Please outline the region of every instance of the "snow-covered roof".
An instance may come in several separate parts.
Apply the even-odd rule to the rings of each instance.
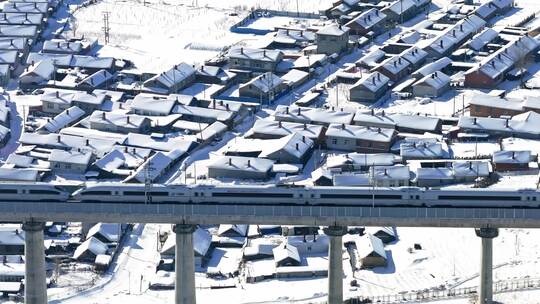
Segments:
[[[210,247],[212,240],[212,236],[206,230],[201,228],[197,228],[193,233],[193,242],[194,254],[201,257],[206,256]],[[161,253],[163,255],[174,255],[175,253],[176,238],[172,235],[169,235],[162,248]]]
[[[25,181],[34,182],[39,180],[39,171],[34,169],[20,168],[12,168],[0,167],[0,180],[5,181]]]
[[[399,56],[412,64],[416,64],[426,58],[428,54],[427,52],[415,46],[412,47],[404,51],[397,56]]]
[[[401,58],[401,56],[397,55],[398,56],[391,57],[380,63],[379,67],[375,67],[378,68],[383,68],[392,74],[395,75],[399,74],[401,72],[406,69],[410,66],[410,62]]]
[[[317,35],[336,36],[340,36],[344,35],[348,33],[350,29],[347,27],[339,25],[333,23],[328,25],[317,31]]]
[[[196,139],[201,141],[204,142],[211,139],[224,133],[228,130],[228,126],[221,122],[217,121],[211,124],[195,135]]]
[[[228,54],[229,58],[246,59],[260,61],[276,62],[280,61],[284,54],[281,51],[275,50],[256,49],[239,47],[231,48]]]
[[[382,50],[378,48],[369,52],[358,60],[358,64],[359,62],[361,66],[362,65],[369,67],[374,67],[378,65],[378,61],[382,59],[385,55],[386,53]]]
[[[307,72],[296,69],[291,69],[291,70],[281,77],[281,78],[286,84],[295,85],[295,84],[299,84],[309,76],[309,73]]]
[[[68,151],[64,150],[53,149],[50,155],[48,160],[51,162],[55,162],[66,163],[81,165],[88,165],[92,157],[92,152],[80,150],[81,151],[73,150]]]
[[[487,94],[481,94],[477,93],[472,96],[469,101],[469,105],[478,105],[493,108],[506,109],[516,111],[523,111],[523,104],[519,102],[507,100],[496,96],[492,96]]]
[[[150,149],[138,148],[122,146],[117,146],[111,151],[95,162],[96,166],[101,169],[115,174],[126,175],[130,175],[130,169],[134,169],[140,166],[144,161],[149,156],[151,151]]]
[[[185,63],[181,63],[174,66],[170,69],[151,78],[144,82],[145,87],[153,87],[154,83],[159,83],[166,88],[170,89],[179,83],[183,82],[186,79],[194,75],[196,71],[194,67]]]
[[[71,105],[73,99],[77,91],[66,90],[46,88],[41,96],[40,100],[43,102],[55,103],[60,104],[64,104]]]
[[[208,108],[198,107],[194,106],[190,106],[179,104],[173,107],[172,112],[173,113],[191,116],[207,118],[214,119],[218,121],[225,122],[229,121],[233,118],[236,113],[232,111],[226,111]]]
[[[52,76],[55,70],[53,65],[51,61],[49,60],[42,60],[28,66],[20,76],[20,78],[23,78],[30,75],[37,75],[44,79],[45,80],[49,80]]]
[[[464,116],[460,117],[458,124],[460,128],[471,130],[482,131],[502,132],[506,133],[525,134],[537,136],[540,136],[540,130],[538,127],[540,124],[540,114],[530,111],[515,116],[511,119],[483,117],[472,117]]]
[[[43,48],[42,48],[44,52],[59,53],[66,53],[77,54],[81,52],[83,47],[81,41],[69,41],[57,39],[48,40],[44,41]]]
[[[319,63],[323,62],[327,59],[327,55],[323,54],[308,54],[310,55],[305,55],[298,58],[293,62],[293,67],[296,68],[304,68],[311,67]]]
[[[264,93],[267,93],[274,90],[280,86],[283,82],[283,80],[278,76],[270,72],[269,72],[262,74],[251,80],[242,86],[253,86],[257,88]]]
[[[272,141],[271,145],[264,145],[260,154],[259,153],[259,157],[266,158],[271,156],[276,153],[281,153],[279,152],[287,153],[297,158],[301,158],[309,151],[313,148],[314,144],[313,140],[312,140],[297,133],[294,133]]]
[[[102,223],[100,222],[91,227],[88,231],[87,235],[87,239],[91,237],[94,237],[99,234],[100,235],[104,237],[109,242],[119,242],[120,224],[116,223]]]
[[[468,44],[470,48],[474,50],[479,51],[486,45],[497,37],[498,37],[499,33],[493,29],[491,28],[486,28],[481,32],[477,34],[470,40]]]
[[[452,164],[453,173],[456,178],[467,177],[479,177],[488,176],[490,172],[490,164],[488,160],[475,160],[469,161],[464,160],[462,161],[454,161]]]
[[[494,164],[498,164],[496,163],[503,164],[528,164],[531,160],[531,151],[506,151],[494,151],[492,159]]]
[[[416,179],[419,180],[450,180],[454,179],[454,177],[452,169],[448,168],[417,168],[416,171]]]
[[[176,149],[179,149],[183,151],[190,151],[197,144],[193,141],[184,139],[183,137],[177,137],[155,138],[150,135],[134,133],[129,133],[126,138],[124,142],[125,145],[130,146],[148,148],[156,150],[167,151],[172,151]]]
[[[479,6],[474,10],[474,14],[478,16],[487,20],[489,18],[493,16],[497,10],[497,7],[491,2],[493,1],[489,1],[484,3]]]
[[[12,153],[8,157],[6,161],[7,164],[15,165],[17,167],[27,168],[31,167],[33,163],[35,160],[34,158],[29,156]]]
[[[336,124],[330,124],[326,132],[326,137],[335,137],[355,139],[370,141],[385,142],[389,142],[393,141],[396,135],[396,131],[394,129],[373,127],[358,126],[354,125]]]
[[[276,120],[287,121],[302,123],[328,124],[335,123],[341,123],[350,124],[354,115],[351,113],[343,111],[335,111],[318,108],[301,107],[293,105],[292,106],[278,105],[274,114]]]
[[[379,24],[380,22],[385,20],[386,16],[387,15],[374,8],[372,8],[364,12],[357,17],[355,18],[346,25],[348,25],[352,23],[356,23],[366,30],[368,30],[375,25]]]
[[[445,153],[442,146],[442,143],[438,142],[428,142],[414,143],[405,142],[400,145],[400,154],[403,158],[412,159],[430,159],[439,158],[443,157]]]
[[[359,86],[361,86],[367,89],[372,92],[376,92],[383,87],[387,86],[390,79],[386,76],[383,74],[378,72],[374,72],[366,75],[358,80],[353,86],[353,88],[355,88]]]
[[[152,113],[158,113],[161,115],[169,115],[176,102],[174,99],[166,98],[161,98],[145,94],[136,95],[131,104],[131,110],[135,110],[140,111]]]
[[[266,119],[260,119],[255,121],[255,123],[252,128],[251,133],[262,134],[267,134],[273,136],[286,136],[295,133],[305,136],[311,139],[318,139],[321,135],[323,126],[318,125],[297,123],[291,122],[282,122]]]
[[[0,64],[13,64],[16,62],[17,62],[18,51],[14,50],[0,50]]]
[[[429,75],[424,76],[423,78],[417,81],[414,85],[423,85],[428,86],[437,90],[443,88],[448,85],[450,84],[451,78],[447,75],[440,71],[433,73]]]
[[[131,175],[126,178],[126,181],[132,180],[134,179],[141,183],[149,181],[153,182],[163,174],[171,165],[174,162],[184,155],[186,151],[178,149],[173,150],[168,152],[164,152],[158,151],[137,168]]]
[[[371,234],[366,234],[356,239],[355,238],[355,242],[357,249],[358,258],[362,259],[369,256],[373,253],[377,254],[377,255],[386,259],[386,253],[383,242],[375,236]]]
[[[28,39],[23,37],[0,37],[0,49],[7,50],[16,50],[21,51],[25,49],[28,42]],[[2,15],[0,12],[0,16]]]
[[[93,254],[97,256],[97,255],[106,254],[108,250],[108,246],[96,238],[94,237],[90,237],[75,249],[73,256],[74,259],[78,259],[81,258],[84,253],[88,251],[92,252]]]
[[[402,12],[405,12],[409,10],[415,6],[415,2],[412,0],[399,0],[401,1],[396,1],[392,2],[389,6],[385,7],[385,10],[389,10],[393,12],[398,15],[401,15]]]
[[[224,170],[243,172],[247,171],[252,172],[260,172],[264,173],[269,172],[272,168],[274,161],[266,159],[249,157],[231,156],[216,156],[208,166],[208,168],[212,168]]]
[[[299,30],[283,29],[279,29],[274,37],[274,41],[278,43],[294,44],[313,41],[315,40],[315,33],[311,31]]]
[[[370,169],[370,174],[373,180],[409,180],[411,176],[410,171],[408,166],[372,166]]]
[[[15,2],[7,2],[5,3],[3,8],[3,12],[10,12],[31,13],[43,13],[43,14],[48,12],[49,4],[48,2],[18,2],[13,1]]]
[[[37,27],[36,25],[0,25],[0,36],[7,37],[18,37],[35,38],[38,32]],[[9,2],[6,2],[4,8],[3,8],[5,12],[6,6],[10,4]]]
[[[283,261],[287,259],[292,259],[299,263],[301,262],[301,259],[297,248],[296,247],[285,242],[283,242],[278,246],[272,249],[273,253],[273,254],[276,265]]]
[[[89,118],[89,123],[97,123],[102,124],[113,125],[118,127],[131,128],[141,128],[149,120],[146,117],[138,115],[118,113],[114,112],[94,111]]]
[[[43,21],[43,14],[39,13],[30,13],[32,14],[21,12],[4,12],[0,14],[0,23],[7,24],[19,24],[36,25],[40,25]]]
[[[99,87],[108,81],[110,81],[114,76],[106,70],[102,69],[88,76],[80,81],[77,85],[78,86],[84,86],[93,87],[91,88]]]
[[[56,133],[61,129],[77,121],[85,115],[85,112],[77,106],[72,106],[54,117],[54,118],[49,121],[42,127],[51,133]]]
[[[75,102],[85,104],[89,104],[99,106],[101,106],[104,102],[106,98],[106,95],[100,94],[89,93],[82,91],[78,91],[74,96],[72,100]]]
[[[72,135],[60,134],[62,135],[54,134],[47,134],[31,133],[23,132],[19,141],[23,144],[30,145],[34,145],[51,147],[63,149],[69,148],[76,149],[90,149],[98,154],[101,153],[105,153],[111,150],[113,146],[124,141],[125,136],[122,136],[122,139],[116,138],[109,138],[96,136],[96,138],[89,136],[84,137]]]
[[[452,64],[452,60],[450,58],[446,57],[442,57],[436,61],[425,65],[413,73],[413,76],[417,77],[419,77],[415,75],[427,76],[433,73],[441,70]]]
[[[384,165],[389,166],[393,165],[396,161],[396,157],[394,154],[386,153],[367,154],[363,153],[355,153],[332,155],[327,156],[326,163],[326,167],[331,168],[340,167],[348,164],[352,165],[361,166]]]
[[[369,125],[391,127],[405,128],[418,130],[431,131],[431,132],[437,130],[440,122],[440,118],[426,116],[402,114],[396,113],[365,113],[364,110],[359,109],[356,113],[353,120],[355,125]]]
[[[230,234],[232,233],[242,237],[248,236],[247,235],[249,225],[224,224],[220,224],[218,230],[218,235],[220,236]]]

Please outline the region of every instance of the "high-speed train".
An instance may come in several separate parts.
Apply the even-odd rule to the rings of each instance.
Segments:
[[[72,196],[73,201],[82,202],[97,202],[171,204],[222,204],[233,203],[237,204],[294,205],[356,206],[360,205],[371,206],[439,206],[474,207],[540,207],[540,192],[535,190],[528,190],[506,191],[483,189],[459,190],[426,190],[422,188],[411,187],[389,188],[331,187],[316,186],[312,187],[260,185],[236,185],[232,186],[224,185],[215,186],[201,185],[190,186],[182,185],[154,185],[148,188],[143,185],[130,184],[107,183],[84,187],[74,192]]]
[[[250,204],[273,205],[310,205],[333,206],[420,206],[435,207],[439,206],[470,207],[540,208],[540,191],[527,189],[511,191],[484,189],[452,190],[427,190],[415,187],[381,188],[302,186],[244,185],[220,185],[216,186],[204,185],[153,185],[149,187],[140,184],[104,183],[83,186],[71,193],[61,186],[42,183],[0,183],[0,201],[56,201],[74,203],[121,203],[144,204]]]

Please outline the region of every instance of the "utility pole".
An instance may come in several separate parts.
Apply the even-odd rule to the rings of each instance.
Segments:
[[[102,29],[103,31],[105,44],[108,44],[109,42],[109,35],[110,31],[109,20],[110,12],[106,11],[104,11],[103,14],[103,25]]]

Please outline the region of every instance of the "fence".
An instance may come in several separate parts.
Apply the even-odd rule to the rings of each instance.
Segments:
[[[388,304],[407,303],[419,303],[427,301],[461,298],[476,298],[478,286],[470,287],[448,289],[438,289],[407,292],[391,295],[369,296],[364,296],[348,299],[346,303],[351,304],[374,303]],[[524,290],[536,289],[540,289],[540,278],[523,278],[519,279],[494,282],[493,289],[494,294]]]

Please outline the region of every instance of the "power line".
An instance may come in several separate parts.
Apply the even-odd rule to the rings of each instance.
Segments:
[[[104,11],[103,14],[103,25],[102,29],[103,31],[105,44],[108,44],[110,39],[110,31],[109,20],[110,12],[106,11]]]

